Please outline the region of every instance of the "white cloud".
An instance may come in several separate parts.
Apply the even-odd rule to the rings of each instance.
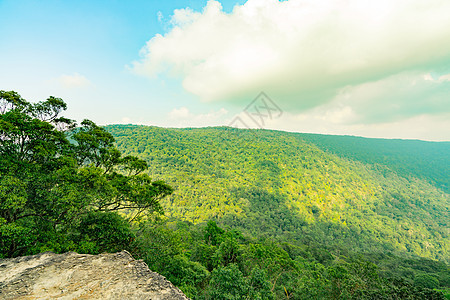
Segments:
[[[168,119],[172,121],[171,126],[174,126],[174,122],[176,127],[195,127],[214,126],[223,125],[223,117],[229,113],[226,109],[222,108],[216,111],[211,111],[207,113],[203,113],[197,114],[190,112],[189,108],[183,107],[179,108],[175,108],[168,113]]]
[[[331,102],[324,105],[320,108],[327,108],[327,112],[340,110],[344,106],[351,109],[353,113],[341,121],[348,123],[372,123],[392,121],[401,119],[405,119],[424,114],[436,115],[450,112],[450,82],[442,79],[442,76],[437,80],[432,79],[429,75],[416,72],[404,72],[378,80],[344,88],[333,98]]]
[[[186,119],[192,116],[188,109],[186,107],[182,107],[180,108],[174,108],[170,113],[169,111],[168,117],[173,120],[174,119]]]
[[[85,77],[84,76],[77,73],[75,73],[71,75],[62,75],[54,80],[52,80],[56,82],[59,84],[64,88],[72,89],[79,88],[83,88],[88,87],[92,85],[90,81]]]
[[[425,80],[429,81],[433,81],[434,79],[430,73],[428,73],[424,75],[423,78]]]
[[[123,125],[124,124],[130,124],[131,123],[131,119],[128,117],[122,117],[121,121]]]
[[[158,21],[161,22],[163,21],[164,17],[163,13],[160,11],[158,11],[157,14]]]
[[[247,101],[263,90],[287,110],[301,111],[322,105],[334,99],[350,86],[354,93],[372,88],[364,85],[371,82],[379,86],[378,82],[400,73],[411,72],[426,74],[446,64],[450,67],[450,1],[434,0],[382,0],[378,1],[364,0],[291,0],[287,1],[269,0],[249,0],[243,5],[235,7],[231,14],[223,12],[220,2],[210,1],[201,13],[188,9],[176,10],[172,18],[173,28],[164,35],[155,35],[142,50],[142,59],[132,65],[136,72],[150,77],[162,74],[182,77],[184,89],[207,101],[224,100]],[[336,118],[342,119],[360,112],[360,107],[347,106]],[[374,106],[386,92],[380,92],[379,98],[374,95],[365,96],[364,103]],[[402,108],[409,94],[399,91],[397,95]],[[417,87],[411,86],[412,94]]]
[[[450,81],[450,74],[445,74],[447,75],[443,75],[439,77],[439,81]]]

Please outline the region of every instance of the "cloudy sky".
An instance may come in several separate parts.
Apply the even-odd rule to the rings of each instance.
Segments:
[[[258,127],[290,131],[431,140],[450,140],[450,0],[321,0],[163,1],[144,0],[122,1],[0,0],[0,90],[14,90],[30,101],[44,100],[50,95],[63,98],[68,104],[67,116],[79,120],[87,117],[100,124],[132,123],[172,127],[234,125],[240,120],[240,126]]]

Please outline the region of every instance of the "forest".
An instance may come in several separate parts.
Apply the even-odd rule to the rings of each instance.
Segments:
[[[448,181],[449,143],[377,140],[348,137],[324,136],[264,130],[248,130],[225,127],[170,129],[146,126],[122,125],[99,126],[86,119],[79,124],[61,116],[67,106],[62,99],[53,97],[38,103],[28,102],[15,92],[0,92],[0,258],[13,257],[49,251],[60,253],[71,251],[93,254],[126,250],[147,263],[150,269],[163,275],[192,299],[443,299],[450,297],[450,282],[448,224],[449,206]]]

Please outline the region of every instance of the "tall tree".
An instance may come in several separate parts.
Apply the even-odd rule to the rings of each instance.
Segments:
[[[56,251],[75,250],[79,241],[89,239],[88,229],[79,230],[80,224],[102,222],[114,220],[122,224],[118,217],[106,217],[101,214],[111,214],[120,210],[126,210],[129,219],[135,219],[147,212],[163,213],[159,203],[160,199],[172,193],[172,188],[161,181],[153,181],[145,172],[148,163],[134,156],[122,156],[115,146],[113,136],[90,120],[84,120],[78,128],[75,121],[59,116],[68,107],[61,98],[50,97],[45,101],[31,104],[14,91],[0,91],[0,256],[9,257],[37,252],[44,249],[48,249]],[[110,249],[96,246],[91,249],[106,251]],[[109,245],[104,240],[101,245]],[[91,243],[95,243],[96,239],[92,239]]]

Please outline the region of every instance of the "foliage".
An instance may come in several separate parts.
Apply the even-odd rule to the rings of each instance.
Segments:
[[[369,164],[376,164],[387,165],[391,169],[406,177],[412,176],[424,179],[433,184],[447,193],[450,193],[450,178],[448,173],[450,158],[450,142],[444,142],[437,143],[415,140],[393,140],[366,138],[351,136],[339,136],[312,134],[301,134],[302,139],[310,142],[325,151],[329,151],[340,156],[360,161]]]
[[[144,252],[151,250],[145,260],[151,269],[157,270],[178,286],[192,299],[443,299],[443,293],[431,289],[429,278],[434,278],[435,288],[447,288],[435,279],[437,273],[447,266],[421,260],[408,260],[409,265],[416,265],[411,271],[415,280],[410,282],[400,274],[387,274],[382,263],[378,265],[370,261],[375,257],[358,255],[354,253],[343,255],[330,254],[319,263],[317,259],[318,253],[327,252],[322,246],[307,247],[301,244],[281,243],[268,239],[256,239],[241,234],[235,230],[221,228],[214,220],[195,225],[173,219],[154,223],[143,223],[136,239],[147,243],[141,248]],[[234,244],[236,256],[233,261],[225,259],[220,254],[225,244]],[[206,238],[212,227],[217,234],[216,238],[223,241],[214,245]],[[165,258],[154,259],[152,255],[156,253],[151,248],[160,249],[167,254]],[[407,263],[404,259],[394,256],[388,260],[381,258],[384,262],[398,261],[400,265]],[[159,236],[157,232],[164,233],[167,239],[151,239],[152,235]],[[425,264],[427,272],[420,270]],[[164,240],[172,240],[164,244]]]
[[[263,130],[245,130],[224,128],[174,129],[127,125],[112,125],[105,128],[116,137],[118,148],[126,154],[137,156],[151,164],[148,173],[155,178],[163,179],[175,188],[175,193],[161,202],[168,216],[199,223],[213,218],[248,235],[270,237],[290,242],[294,240],[312,246],[318,244],[325,245],[334,252],[345,251],[350,248],[358,252],[381,252],[446,260],[450,257],[448,233],[448,221],[449,195],[423,179],[426,173],[425,166],[419,168],[425,173],[408,172],[419,167],[415,165],[420,153],[430,165],[440,164],[445,167],[444,159],[450,148],[448,143],[397,141],[384,140],[371,143],[363,139],[353,139],[351,145],[356,149],[361,149],[359,156],[339,155],[324,151],[316,145],[305,141],[311,135]],[[383,165],[374,153],[378,151],[385,157],[396,148],[409,150],[401,159],[396,156],[404,165],[404,171],[397,171],[394,158],[385,159]],[[413,151],[415,144],[420,145],[420,151]],[[412,150],[416,159],[408,159]],[[443,172],[439,178],[448,178]]]
[[[404,158],[405,172],[398,171],[388,159],[384,164],[369,160],[372,151],[367,153],[367,160],[327,152],[305,140],[307,135],[260,130],[256,131],[221,128],[183,129],[168,129],[144,126],[114,125],[105,128],[116,137],[118,149],[129,155],[135,155],[149,162],[148,175],[168,181],[175,189],[174,194],[161,202],[171,221],[157,225],[146,224],[142,227],[157,228],[169,236],[176,236],[176,242],[168,244],[160,239],[161,245],[174,245],[174,253],[166,256],[168,261],[177,254],[204,266],[211,274],[202,284],[182,286],[193,299],[217,297],[259,299],[333,299],[441,299],[442,294],[421,286],[415,277],[427,274],[439,280],[439,289],[448,288],[448,266],[433,259],[447,260],[448,256],[448,195],[414,172],[408,173],[415,161]],[[150,255],[146,262],[169,278],[172,272]],[[234,278],[232,282],[226,283],[211,279],[213,275]],[[444,144],[424,143],[421,151],[426,151],[426,147],[449,147]],[[257,281],[258,291],[252,291],[252,276],[266,279]],[[138,236],[137,240],[148,241],[153,239],[148,235]],[[156,244],[146,244],[145,249],[161,247]],[[266,275],[258,277],[259,271]]]
[[[49,97],[46,101],[35,103],[28,102],[15,92],[0,91],[0,257],[11,257],[48,250],[59,252],[71,250],[94,253],[105,251],[115,251],[129,247],[134,238],[129,225],[116,212],[123,209],[130,213],[130,219],[135,219],[145,212],[163,213],[159,201],[172,192],[172,188],[161,181],[152,181],[148,175],[142,172],[146,169],[147,162],[132,156],[123,157],[115,145],[113,136],[109,133],[89,120],[84,120],[77,129],[75,122],[59,115],[67,106],[61,98]]]
[[[184,255],[176,255],[169,260],[167,265],[164,266],[163,272],[167,274],[167,279],[184,291],[190,297],[194,296],[199,293],[209,275],[209,273],[205,267],[198,262],[191,261]]]
[[[114,212],[104,212],[92,211],[83,216],[80,221],[74,229],[74,233],[71,239],[81,247],[84,245],[90,245],[95,246],[89,250],[84,248],[83,252],[95,254],[106,251],[111,252],[118,252],[128,248],[133,243],[135,236],[131,229],[130,224],[123,218]]]
[[[414,284],[420,286],[424,288],[432,289],[437,288],[440,286],[439,280],[436,278],[428,274],[420,274],[422,275],[417,275],[414,279]]]

